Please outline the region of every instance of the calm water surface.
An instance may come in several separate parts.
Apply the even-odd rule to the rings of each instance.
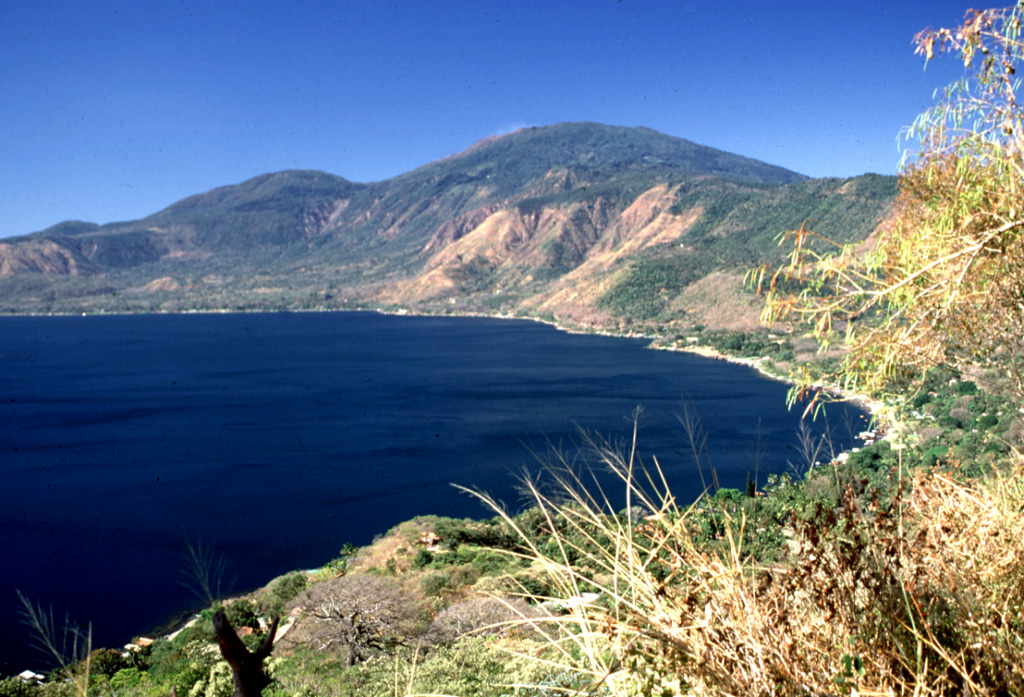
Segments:
[[[333,557],[343,543],[367,544],[375,534],[417,514],[484,517],[490,513],[450,484],[480,487],[516,507],[515,473],[539,467],[530,449],[543,451],[547,442],[569,444],[581,425],[615,438],[628,436],[633,408],[642,405],[641,450],[646,458],[656,454],[680,498],[698,496],[701,484],[677,420],[686,400],[695,404],[709,437],[709,455],[724,485],[743,488],[761,442],[761,471],[783,471],[793,452],[799,415],[785,410],[786,387],[744,367],[685,354],[648,350],[640,340],[573,335],[533,322],[462,318],[395,317],[366,313],[0,318],[0,675],[42,664],[25,646],[15,589],[83,622],[92,620],[97,645],[118,645],[197,603],[184,585],[186,539],[216,545],[238,590],[253,588],[290,569],[318,566]],[[837,438],[848,441],[848,428],[838,406],[830,420]],[[863,428],[863,413],[851,408],[854,433]]]

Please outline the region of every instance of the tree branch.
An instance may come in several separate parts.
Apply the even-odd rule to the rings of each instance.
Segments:
[[[235,686],[234,697],[262,697],[262,690],[272,682],[263,670],[263,660],[270,655],[279,620],[275,617],[261,646],[255,653],[250,652],[245,646],[223,612],[217,612],[212,619],[221,653],[233,670]]]

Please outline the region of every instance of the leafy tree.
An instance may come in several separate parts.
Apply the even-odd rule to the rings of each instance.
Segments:
[[[816,337],[826,343],[842,335],[851,350],[839,371],[848,388],[873,390],[921,376],[928,367],[938,365],[997,367],[1010,377],[1018,397],[1024,398],[1024,221],[1024,111],[1018,101],[1016,71],[1024,56],[1020,33],[1024,1],[1012,8],[967,12],[962,27],[923,31],[915,37],[917,52],[929,60],[943,52],[957,53],[965,65],[965,77],[942,91],[935,105],[918,118],[905,135],[920,144],[918,156],[902,168],[899,195],[892,220],[881,229],[875,247],[867,252],[850,245],[822,248],[823,240],[806,224],[784,236],[793,246],[788,263],[771,275],[763,268],[753,273],[750,280],[767,292],[766,320],[796,317],[812,323]]]
[[[131,656],[123,654],[121,651],[113,649],[97,649],[91,653],[91,672],[95,675],[103,675],[110,677],[123,669],[134,667],[134,662]]]
[[[247,599],[244,598],[233,601],[224,608],[224,612],[233,627],[248,627],[254,629],[260,629],[258,612],[253,604]]]

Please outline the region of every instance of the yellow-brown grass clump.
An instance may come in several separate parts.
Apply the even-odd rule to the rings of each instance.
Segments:
[[[554,490],[533,481],[527,484],[551,537],[524,530],[513,516],[505,516],[564,603],[564,614],[538,625],[550,647],[538,659],[562,670],[577,671],[585,694],[642,695],[696,694],[719,695],[997,695],[1024,694],[1024,483],[1013,473],[996,474],[987,481],[965,484],[939,474],[922,475],[884,505],[847,496],[841,506],[794,526],[784,561],[759,567],[740,546],[745,519],[726,515],[725,544],[712,549],[697,542],[694,521],[710,503],[681,507],[675,501],[656,462],[648,469],[631,453],[591,439],[599,461],[622,479],[627,509],[618,514],[600,486],[567,468],[554,471]]]

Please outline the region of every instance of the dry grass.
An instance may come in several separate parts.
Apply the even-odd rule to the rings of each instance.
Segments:
[[[69,617],[65,617],[63,630],[55,622],[52,608],[46,609],[40,604],[34,603],[18,589],[17,595],[22,607],[22,620],[32,633],[33,643],[48,659],[57,662],[58,669],[71,693],[85,697],[89,694],[92,652],[92,631],[91,624],[84,629],[71,621]]]
[[[764,305],[761,299],[743,291],[743,274],[717,271],[710,274],[690,285],[671,303],[671,309],[676,312],[685,311],[687,319],[693,323],[702,324],[718,329],[737,331],[753,331],[763,327],[760,317]],[[783,329],[786,325],[780,322],[776,328]]]
[[[400,524],[386,534],[378,536],[370,545],[359,549],[347,567],[348,572],[355,573],[387,570],[398,576],[406,574],[410,570],[416,552],[423,547],[419,541],[423,534],[432,531],[432,525],[420,519],[413,519]]]
[[[837,511],[822,511],[814,522],[795,529],[787,562],[775,568],[757,568],[739,546],[744,519],[727,519],[725,552],[701,549],[690,534],[691,519],[699,510],[677,506],[657,466],[645,468],[630,451],[593,438],[588,443],[600,461],[620,478],[626,490],[626,512],[618,515],[599,485],[568,467],[555,468],[553,490],[534,481],[527,485],[553,536],[546,541],[517,526],[516,518],[504,514],[562,599],[577,597],[587,589],[601,593],[595,602],[573,605],[553,623],[538,625],[550,644],[541,660],[560,670],[576,670],[588,686],[583,694],[835,695],[1024,694],[1024,618],[1024,483],[1009,472],[982,483],[964,484],[936,474],[921,478],[886,506],[849,497]],[[653,512],[638,519],[631,511],[637,505]],[[481,494],[500,514],[500,506]]]

